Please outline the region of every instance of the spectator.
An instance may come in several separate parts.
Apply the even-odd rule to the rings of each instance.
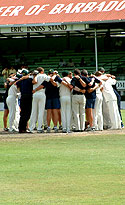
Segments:
[[[59,67],[66,67],[66,61],[65,61],[61,58],[59,62]]]
[[[67,64],[67,67],[75,67],[75,65],[73,61],[72,62],[72,58],[70,58]]]
[[[115,44],[115,49],[118,51],[122,50],[122,42],[120,38],[117,38]]]
[[[106,51],[110,51],[112,47],[111,44],[112,46],[112,39],[110,35],[110,31],[109,29],[106,33],[105,37],[104,38],[104,50]]]
[[[96,63],[93,57],[91,57],[90,60],[90,64],[88,65],[92,66],[95,66],[96,64]]]
[[[21,65],[25,65],[27,61],[26,57],[25,57],[23,53],[20,58],[20,61]]]
[[[19,59],[18,54],[16,54],[15,61],[15,66],[16,70],[18,70],[20,66],[20,57]]]
[[[5,67],[3,71],[2,72],[3,77],[5,81],[6,81],[6,80],[9,76],[9,71],[8,67]]]
[[[11,68],[9,70],[9,75],[14,74],[16,74],[16,70],[12,65]]]
[[[84,57],[81,58],[80,67],[84,67],[86,64],[85,59],[84,61]]]

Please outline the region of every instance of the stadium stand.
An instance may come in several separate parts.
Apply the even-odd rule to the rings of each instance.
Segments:
[[[75,64],[75,67],[82,69],[83,67],[80,67],[80,62],[82,57],[84,57],[86,64],[87,65],[83,68],[86,69],[91,73],[95,72],[95,66],[91,66],[90,63],[90,57],[95,58],[94,53],[88,51],[77,53],[73,50],[65,50],[62,52],[56,53],[55,51],[35,52],[23,52],[27,60],[26,62],[28,66],[29,70],[31,70],[35,69],[40,66],[44,67],[46,71],[46,72],[50,69],[58,69],[59,73],[61,73],[62,69],[62,68],[59,67],[59,62],[61,57],[62,58],[67,62],[68,62],[69,58],[73,58],[72,59]],[[112,72],[113,74],[117,74],[121,73],[122,75],[125,65],[125,52],[121,51],[122,52],[99,52],[98,55],[98,67],[105,67],[106,71],[108,72]],[[3,57],[8,61],[10,65],[14,65],[15,61],[15,55],[4,55]],[[63,68],[64,71],[64,69],[68,70],[72,70],[75,68],[68,67]],[[0,65],[0,69],[2,72],[2,65]],[[20,57],[22,54],[21,52]]]
[[[95,58],[95,54],[92,52],[88,51],[80,52],[76,52],[73,50],[65,50],[62,52],[49,51],[41,52],[26,52],[20,53],[19,58],[23,53],[26,58],[26,62],[29,70],[31,71],[41,66],[45,69],[45,73],[48,73],[49,69],[59,70],[58,71],[61,76],[62,70],[74,71],[74,68],[79,68],[81,71],[83,68],[88,70],[89,74],[94,73],[96,69],[95,66],[90,66],[90,59],[91,57]],[[111,73],[117,76],[117,80],[124,80],[125,78],[125,52],[123,51],[120,52],[118,51],[114,52],[98,52],[98,67],[104,67],[106,71],[107,72]],[[66,61],[66,64],[71,57],[74,63],[75,63],[75,67],[59,67],[59,63],[61,57],[62,58]],[[4,65],[0,64],[0,74],[1,72],[0,79],[0,99],[2,102],[2,97],[4,90],[4,80],[2,74],[3,66]],[[15,55],[11,54],[3,56],[9,64],[10,65],[14,65],[15,63]],[[85,67],[80,67],[80,61],[83,56],[86,63]]]

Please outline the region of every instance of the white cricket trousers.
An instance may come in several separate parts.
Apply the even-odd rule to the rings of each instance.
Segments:
[[[61,116],[62,126],[64,130],[65,128],[68,132],[70,130],[71,116],[71,97],[69,96],[62,96],[60,97],[61,107]]]
[[[102,104],[103,98],[101,94],[97,94],[96,96],[95,107],[93,111],[93,124],[96,130],[103,130],[103,119],[102,108]]]
[[[113,100],[115,101],[110,100],[112,101],[107,101],[108,111],[109,109],[109,114],[111,122],[111,129],[121,129],[121,120],[120,115],[118,109],[117,101]]]
[[[111,127],[111,122],[109,114],[109,109],[105,98],[103,94],[102,110],[103,116],[103,126],[104,128],[108,128]]]
[[[38,126],[37,130],[42,130],[43,118],[44,114],[45,106],[46,97],[44,93],[40,92],[37,93],[37,91],[33,96],[32,104],[32,108],[30,120],[30,129],[31,131],[34,130],[34,129],[36,125],[37,120],[38,122]]]
[[[74,121],[76,129],[77,130],[84,130],[85,128],[85,109],[86,99],[84,95],[72,95],[72,111],[74,115]]]
[[[20,110],[18,102],[18,98],[17,97],[13,95],[9,95],[6,100],[9,111],[9,125],[10,131],[15,128],[18,129],[20,114]]]

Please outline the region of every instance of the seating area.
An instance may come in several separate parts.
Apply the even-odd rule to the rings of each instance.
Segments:
[[[84,68],[88,70],[89,73],[92,73],[96,71],[95,65],[91,65],[91,58],[95,59],[95,54],[89,51],[88,51],[77,53],[73,50],[67,51],[68,50],[64,51],[60,53],[48,52],[50,53],[38,53],[33,56],[33,52],[32,54],[32,58],[31,55],[29,59],[29,57],[26,53],[24,54],[28,60],[29,69],[31,70],[36,68],[39,66],[40,66],[44,67],[47,72],[50,69],[57,69],[60,74],[62,72],[62,69],[63,68],[59,67],[59,62],[61,58],[66,61],[67,64],[70,57],[74,63],[76,68],[83,69],[83,67],[80,67],[81,58],[84,57],[85,64]],[[118,72],[116,71],[121,69],[119,68],[125,67],[125,52],[99,52],[98,55],[98,67],[103,67],[105,68],[107,72],[111,72],[114,74]],[[65,69],[68,70],[72,70],[75,68],[71,67],[65,67],[63,70]],[[33,60],[34,58],[34,62]]]
[[[91,59],[95,59],[95,53],[90,51],[76,52],[73,50],[64,50],[63,52],[47,51],[42,52],[38,51],[26,52],[20,53],[19,58],[20,58],[22,54],[25,56],[26,62],[27,65],[29,70],[31,71],[35,69],[40,66],[44,67],[46,74],[50,68],[51,69],[58,70],[59,74],[61,74],[62,70],[66,70],[73,71],[74,69],[75,68],[79,68],[81,71],[83,68],[88,70],[89,73],[94,73],[96,70],[96,66],[91,64]],[[123,79],[125,75],[125,52],[121,51],[122,52],[98,52],[98,67],[104,67],[106,71],[117,75],[119,79]],[[74,63],[74,67],[66,67],[68,66],[63,67],[59,67],[59,63],[61,58],[66,61],[67,64],[70,57]],[[10,55],[5,55],[2,57],[8,61],[10,65],[15,65],[15,61],[16,55],[12,55],[8,54]],[[81,57],[84,57],[84,61],[85,63],[84,67],[80,67]],[[0,87],[2,87],[3,81],[3,80],[1,75],[0,83]],[[2,73],[2,65],[0,65],[0,69]],[[95,64],[95,60],[94,63]]]

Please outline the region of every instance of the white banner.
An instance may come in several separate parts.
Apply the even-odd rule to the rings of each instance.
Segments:
[[[55,32],[59,31],[57,32],[64,31],[77,31],[84,30],[89,27],[87,26],[89,25],[81,24],[73,24],[75,25],[71,24],[73,25],[50,25],[46,26],[40,25],[29,26],[23,27],[24,26],[20,27],[19,26],[15,27],[17,26],[11,27],[6,27],[0,28],[0,33],[20,33],[35,32]]]

